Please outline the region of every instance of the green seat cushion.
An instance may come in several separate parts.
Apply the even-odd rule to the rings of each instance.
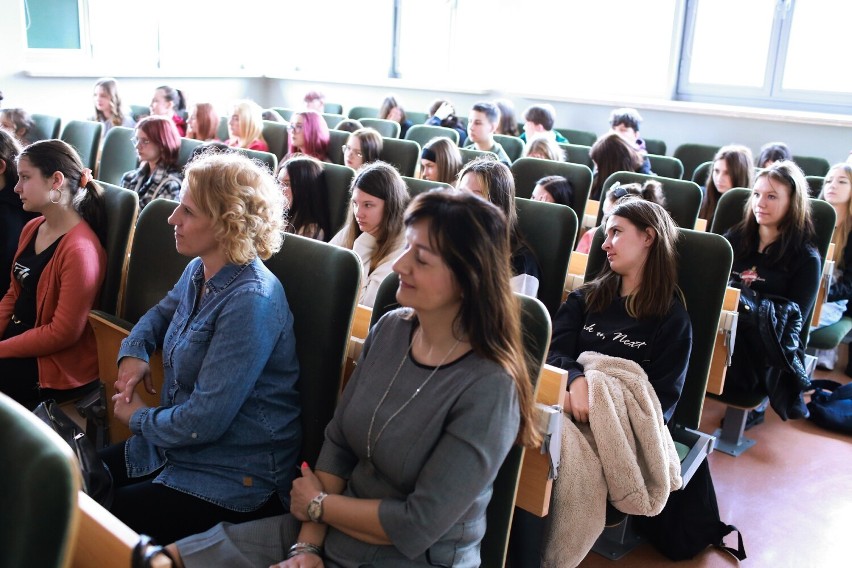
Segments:
[[[680,462],[682,463],[688,454],[690,450],[689,446],[679,442],[675,441],[674,443]]]
[[[808,347],[819,349],[832,349],[838,346],[846,335],[852,330],[852,318],[848,317],[844,317],[837,322],[828,326],[812,331],[809,338]]]

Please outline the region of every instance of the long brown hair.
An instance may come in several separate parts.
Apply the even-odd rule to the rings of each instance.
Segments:
[[[850,231],[852,231],[852,195],[846,205],[846,214],[845,218],[836,228],[834,241],[835,245],[834,259],[837,270],[845,267],[844,258],[844,253]],[[825,177],[826,180],[833,170],[839,170],[849,181],[852,185],[852,164],[846,163],[838,163],[831,167]],[[823,188],[820,193],[819,198],[824,200],[825,183],[825,179],[823,183]]]
[[[429,220],[431,242],[451,271],[462,293],[462,303],[454,323],[454,333],[465,334],[477,355],[497,363],[512,377],[518,395],[521,417],[517,442],[529,447],[537,446],[540,440],[534,418],[534,400],[522,338],[519,302],[511,290],[510,279],[512,275],[505,217],[497,207],[467,192],[433,190],[418,196],[405,213],[404,224],[408,227],[421,220]]]
[[[434,161],[437,167],[437,181],[453,185],[456,177],[459,171],[462,167],[462,160],[460,152],[456,143],[448,137],[434,137],[425,144],[421,155],[421,159],[430,159],[429,156],[434,153]]]
[[[642,270],[642,277],[638,289],[627,298],[625,307],[629,316],[638,319],[664,316],[670,311],[675,292],[684,300],[677,286],[677,242],[679,238],[679,232],[669,213],[661,205],[636,197],[623,197],[610,212],[610,216],[618,216],[628,221],[641,231],[651,230],[655,235]],[[621,276],[613,271],[609,263],[604,261],[601,271],[595,279],[583,286],[588,311],[593,313],[605,310],[619,294],[621,283]]]
[[[636,150],[617,133],[611,132],[600,137],[591,148],[590,157],[596,165],[596,169],[590,190],[589,199],[599,200],[604,183],[611,174],[620,171],[637,172],[643,164],[643,158]]]
[[[715,155],[705,184],[706,190],[699,216],[708,221],[708,226],[710,225],[714,216],[717,203],[721,195],[715,184],[713,177],[713,170],[717,161],[724,160],[733,187],[751,188],[754,181],[753,157],[751,151],[748,147],[740,145],[727,145],[719,149]]]
[[[370,272],[381,264],[397,247],[401,241],[403,233],[403,216],[409,197],[407,188],[398,171],[390,164],[380,161],[366,164],[358,171],[351,184],[350,195],[357,189],[384,201],[383,217],[376,240],[377,248],[371,259]],[[355,220],[354,213],[351,208],[344,231],[345,238],[343,246],[352,250],[355,240],[363,233]]]

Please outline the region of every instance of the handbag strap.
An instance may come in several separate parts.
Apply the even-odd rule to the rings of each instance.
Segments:
[[[730,534],[730,532],[736,532],[738,537],[738,545],[736,549],[725,545],[721,540],[717,547],[731,554],[740,561],[746,560],[747,556],[744,546],[742,534],[734,525],[727,525],[726,528],[729,532],[725,534]]]
[[[132,551],[131,568],[151,568],[152,564],[152,559],[158,555],[162,554],[172,562],[172,565],[175,565],[175,559],[167,549],[161,546],[156,544],[150,536],[143,534],[139,534],[139,540]]]

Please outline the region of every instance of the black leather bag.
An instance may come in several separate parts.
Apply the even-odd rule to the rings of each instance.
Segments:
[[[73,450],[81,469],[83,490],[91,497],[106,508],[111,507],[113,492],[113,482],[111,474],[92,443],[85,433],[59,406],[54,400],[48,400],[39,404],[33,412],[38,417],[58,434]]]

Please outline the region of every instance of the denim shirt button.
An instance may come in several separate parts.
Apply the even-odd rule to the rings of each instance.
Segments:
[[[192,438],[195,439],[199,436],[198,435],[196,432],[193,432],[191,435]]]

